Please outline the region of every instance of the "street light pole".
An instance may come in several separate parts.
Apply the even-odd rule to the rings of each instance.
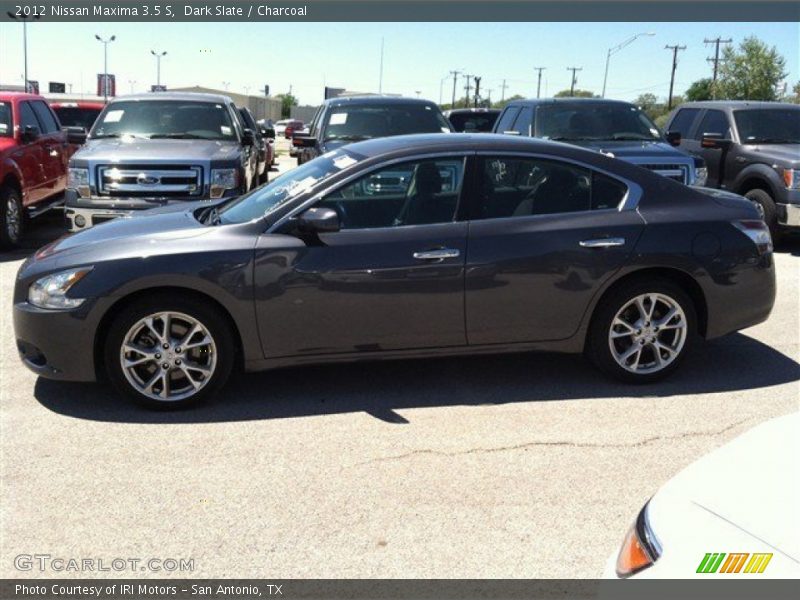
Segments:
[[[640,37],[645,36],[654,36],[655,32],[642,32],[644,33],[639,33],[627,39],[621,43],[608,49],[605,67],[604,79],[601,97],[605,97],[609,65],[611,55],[621,50],[633,42]]]
[[[29,92],[28,75],[27,39],[27,15],[17,15],[10,11],[7,11],[7,16],[13,20],[21,20],[23,25],[23,46],[24,68],[24,86],[25,92]],[[33,19],[37,20],[41,18],[38,14],[32,16]]]
[[[151,49],[151,54],[156,57],[157,65],[157,85],[160,89],[161,84],[160,77],[160,64],[161,58],[167,54],[166,50],[162,52],[157,52]]]
[[[105,40],[96,34],[94,37],[104,45],[104,69],[103,82],[104,102],[107,103],[108,101],[108,67],[107,55],[108,45],[116,39],[114,34],[109,38]]]

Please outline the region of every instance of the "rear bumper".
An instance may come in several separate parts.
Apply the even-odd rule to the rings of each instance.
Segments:
[[[56,311],[37,308],[24,301],[15,304],[13,308],[13,322],[18,352],[23,364],[36,374],[47,378],[70,381],[96,381],[94,353],[94,339],[96,327],[87,325],[87,308],[81,307],[73,311]]]

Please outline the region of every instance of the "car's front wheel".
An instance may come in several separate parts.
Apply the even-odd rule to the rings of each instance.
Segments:
[[[22,237],[24,222],[24,215],[22,202],[20,193],[13,187],[7,185],[0,187],[0,248],[12,248],[18,245]]]
[[[123,309],[114,319],[110,327],[105,346],[105,364],[110,379],[116,388],[138,402],[152,408],[169,409],[182,407],[200,402],[217,392],[229,377],[234,361],[235,344],[224,317],[210,304],[200,301],[188,301],[159,294],[149,298],[136,301]]]
[[[677,368],[693,340],[696,329],[696,314],[692,300],[678,285],[666,280],[635,281],[611,291],[601,302],[597,309],[590,329],[587,348],[590,359],[603,371],[616,378],[635,383],[647,383],[664,377]]]

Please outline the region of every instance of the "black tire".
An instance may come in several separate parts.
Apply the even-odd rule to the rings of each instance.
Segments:
[[[259,186],[268,183],[269,179],[269,170],[270,166],[266,165],[262,174],[258,176],[258,184]]]
[[[604,297],[595,309],[587,338],[586,351],[587,356],[601,371],[614,378],[631,383],[648,383],[659,380],[667,376],[677,368],[693,344],[697,334],[697,318],[694,303],[686,292],[675,283],[667,279],[647,279],[641,278],[624,283],[613,289]],[[611,335],[612,323],[619,312],[634,299],[643,294],[656,294],[664,296],[677,303],[685,316],[685,336],[682,345],[668,364],[659,370],[646,373],[635,373],[618,364],[611,350]],[[619,344],[630,342],[629,348],[637,343],[632,336],[630,340],[624,339],[612,343]],[[662,335],[679,335],[665,330],[656,335],[657,340]],[[651,358],[655,361],[654,346],[647,346]]]
[[[25,227],[24,211],[20,192],[14,187],[5,185],[0,188],[0,248],[5,249],[11,249],[17,247],[23,236]],[[16,227],[9,227],[9,216],[10,204],[16,209]],[[13,234],[12,229],[17,233]]]
[[[770,194],[765,190],[756,188],[745,193],[745,197],[753,203],[759,205],[763,214],[763,218],[769,229],[774,242],[777,242],[780,237],[782,232],[777,220],[777,209],[774,201]]]
[[[229,377],[235,362],[236,346],[233,335],[224,316],[211,304],[202,300],[193,299],[185,299],[169,294],[158,293],[150,297],[139,299],[124,307],[120,313],[115,316],[109,328],[104,347],[104,364],[110,381],[119,392],[145,407],[160,410],[167,410],[183,408],[201,403],[213,396],[223,387]],[[127,334],[138,322],[150,315],[161,312],[182,313],[201,323],[213,340],[216,347],[216,363],[213,372],[198,391],[185,398],[164,400],[153,399],[140,392],[127,378],[121,364],[121,348]],[[184,351],[184,358],[188,360],[188,353]],[[156,363],[154,373],[159,369]]]

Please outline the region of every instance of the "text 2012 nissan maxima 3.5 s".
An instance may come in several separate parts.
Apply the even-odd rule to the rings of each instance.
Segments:
[[[694,189],[602,154],[558,143],[491,135],[414,135],[364,141],[332,151],[237,199],[160,208],[64,238],[42,249],[20,267],[14,297],[14,326],[23,363],[46,378],[87,381],[107,376],[121,391],[152,406],[180,406],[210,396],[222,386],[235,366],[251,371],[287,365],[368,359],[534,350],[584,352],[605,372],[631,382],[649,382],[674,371],[697,335],[712,338],[765,321],[774,303],[775,283],[770,232],[749,202],[727,193]]]

